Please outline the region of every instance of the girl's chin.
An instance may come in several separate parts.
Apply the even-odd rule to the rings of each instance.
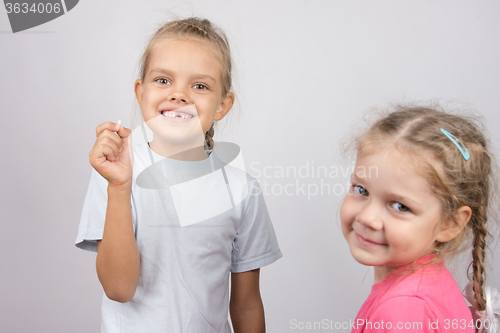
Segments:
[[[203,146],[205,142],[204,137],[200,136],[195,137],[175,136],[156,135],[157,143],[158,144],[164,145],[166,144],[170,145],[187,146],[185,145],[194,147]]]
[[[359,263],[365,266],[377,267],[378,266],[383,267],[387,266],[388,262],[379,256],[376,255],[372,253],[366,253],[365,251],[361,250],[358,248],[351,248],[351,253],[354,259]]]

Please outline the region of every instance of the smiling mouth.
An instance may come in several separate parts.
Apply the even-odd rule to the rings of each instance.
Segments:
[[[365,238],[356,233],[355,234],[355,235],[359,242],[364,245],[379,246],[385,246],[389,244],[378,243]]]
[[[185,119],[189,119],[194,118],[194,116],[190,114],[184,112],[174,111],[162,111],[161,114],[165,117],[170,118]]]

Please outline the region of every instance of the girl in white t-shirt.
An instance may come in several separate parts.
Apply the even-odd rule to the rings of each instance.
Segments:
[[[83,249],[97,251],[96,270],[105,294],[102,305],[102,332],[231,332],[228,316],[229,309],[234,332],[265,332],[264,312],[259,290],[259,268],[282,257],[260,189],[254,179],[232,165],[231,159],[221,157],[213,140],[213,123],[224,118],[233,106],[234,95],[231,91],[231,58],[227,38],[207,20],[190,18],[167,23],[156,32],[145,51],[142,60],[140,78],[135,83],[135,92],[146,125],[153,139],[148,143],[134,144],[130,130],[118,123],[106,122],[96,128],[97,139],[89,155],[93,171],[82,214],[76,245]],[[229,275],[231,279],[231,292],[229,296]]]

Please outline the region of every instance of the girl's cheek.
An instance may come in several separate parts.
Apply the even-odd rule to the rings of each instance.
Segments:
[[[399,226],[395,226],[390,223],[384,223],[384,233],[385,237],[391,248],[396,249],[398,253],[405,253],[410,246],[415,235],[409,234],[403,229]]]
[[[341,206],[340,212],[340,216],[342,229],[347,228],[348,228],[354,218],[355,213],[354,211],[354,207],[349,197],[346,197],[343,202]]]

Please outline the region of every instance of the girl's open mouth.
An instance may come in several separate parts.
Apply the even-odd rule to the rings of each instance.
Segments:
[[[177,110],[165,110],[161,111],[162,117],[165,121],[171,122],[178,123],[190,122],[195,116],[188,111],[180,109],[175,109]]]
[[[162,111],[161,113],[164,117],[169,118],[177,119],[182,120],[188,120],[193,118],[194,116],[190,114],[184,112],[176,111]]]

